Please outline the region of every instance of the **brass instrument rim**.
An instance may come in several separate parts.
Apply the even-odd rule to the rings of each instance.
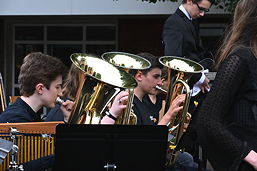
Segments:
[[[108,62],[103,60],[102,59],[92,55],[85,53],[74,53],[70,55],[70,58],[73,64],[77,66],[80,70],[88,76],[93,78],[103,83],[104,83],[115,86],[115,87],[124,88],[135,88],[137,85],[137,83],[133,76],[132,76],[120,68],[114,66]],[[83,57],[86,59],[92,58],[92,59],[101,61],[103,63],[107,66],[104,67],[110,67],[116,70],[120,73],[120,75],[126,76],[126,77],[128,81],[122,85],[115,84],[113,81],[108,80],[108,81],[101,78],[98,78],[91,73],[88,72],[83,69],[78,64],[77,65],[78,61],[76,61],[76,60],[78,56]],[[106,70],[102,73],[107,72],[107,69],[105,68]],[[97,65],[99,64],[94,64]],[[130,82],[129,84],[127,83]]]
[[[204,68],[202,65],[194,61],[183,57],[173,56],[163,56],[159,58],[159,62],[163,65],[174,70],[183,72],[190,73],[194,74],[203,72]],[[176,59],[181,60],[194,67],[194,71],[188,71],[182,70],[175,68],[172,67],[167,65],[164,61],[169,59],[172,60],[172,59]],[[200,69],[197,69],[198,68]]]
[[[142,57],[138,55],[133,54],[125,52],[114,51],[112,52],[106,52],[101,55],[102,59],[118,67],[126,69],[133,69],[137,70],[135,69],[140,70],[149,69],[151,67],[151,63],[149,61]],[[137,67],[127,67],[118,65],[114,63],[113,63],[108,59],[110,54],[117,55],[115,54],[123,55],[131,57],[135,59],[136,58],[142,61],[146,64],[145,66]]]
[[[130,73],[131,70],[142,70],[147,69],[151,67],[151,63],[146,59],[140,56],[124,52],[118,52],[112,51],[114,52],[106,52],[101,55],[102,59],[115,66],[123,70],[128,73]],[[129,124],[136,125],[137,123],[137,117],[133,111],[132,113],[132,107],[134,96],[134,90],[128,88],[129,94],[127,102],[127,105],[123,112],[118,118],[118,120],[114,123],[116,124],[120,124],[125,125]],[[113,58],[118,57],[117,55],[122,55],[122,57],[120,56],[120,61],[118,61]],[[135,64],[138,66],[132,65],[128,66],[129,64],[130,63]],[[131,60],[132,58],[132,62]]]

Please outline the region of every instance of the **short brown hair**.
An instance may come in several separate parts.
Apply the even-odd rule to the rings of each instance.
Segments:
[[[35,87],[38,83],[42,83],[47,89],[49,89],[51,82],[55,80],[59,75],[63,76],[66,72],[66,68],[64,64],[58,59],[54,57],[44,54],[40,52],[36,52],[28,54],[25,58],[24,57],[23,63],[20,69],[20,73],[18,78],[18,82],[20,85],[19,90],[20,88],[20,95],[27,96],[27,97],[31,96],[34,92],[35,91]]]

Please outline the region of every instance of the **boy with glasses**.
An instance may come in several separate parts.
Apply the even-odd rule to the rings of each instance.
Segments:
[[[164,54],[167,56],[175,56],[184,57],[193,61],[201,63],[205,69],[210,68],[213,62],[207,62],[206,58],[210,56],[204,49],[201,40],[199,33],[199,27],[197,19],[204,16],[209,10],[211,6],[216,0],[183,0],[182,3],[172,16],[170,16],[166,21],[163,28],[163,32]],[[200,90],[197,96],[192,97],[190,101],[189,112],[192,114],[193,118],[197,115],[198,109],[200,106],[206,95],[206,92],[208,92],[210,87],[209,84],[209,79],[202,73],[194,74],[189,81],[190,88],[193,88],[193,92],[196,90]],[[188,138],[192,141],[195,141],[196,137],[197,136],[193,136],[193,138]],[[194,149],[191,153],[197,153]],[[189,125],[193,126],[193,122]],[[209,61],[213,61],[210,58]],[[194,95],[198,93],[194,93]],[[198,104],[197,106],[194,104]],[[185,141],[186,143],[189,141]],[[193,149],[196,147],[192,147]]]
[[[204,16],[209,10],[211,6],[216,0],[183,0],[182,3],[173,15],[170,16],[166,21],[164,25],[163,32],[163,41],[165,49],[165,55],[174,56],[185,57],[194,61],[199,62],[204,59],[204,55],[205,51],[201,43],[199,32],[199,27],[197,21],[197,19]]]
[[[196,62],[199,62],[205,59],[207,55],[202,45],[199,33],[199,28],[198,24],[197,19],[204,16],[208,12],[210,7],[216,0],[183,0],[182,3],[173,15],[170,16],[166,21],[164,25],[163,32],[164,54],[167,56],[175,56],[184,57],[192,60]],[[198,81],[200,81],[200,87],[203,93],[209,90],[209,86],[208,84],[209,80],[203,74],[199,74],[196,78],[195,75],[192,80],[192,85]],[[206,65],[205,68],[211,67]]]

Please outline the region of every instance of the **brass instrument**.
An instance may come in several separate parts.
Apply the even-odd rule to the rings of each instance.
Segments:
[[[5,93],[4,88],[2,75],[0,72],[0,93],[1,107],[1,112],[3,112],[7,106]]]
[[[149,68],[151,66],[150,62],[143,58],[139,56],[133,54],[122,52],[107,52],[103,54],[102,53],[102,58],[106,61],[116,66],[121,68],[127,72],[129,73],[132,70],[141,70]],[[127,104],[127,106],[123,113],[123,114],[120,115],[115,123],[118,124],[126,124],[135,125],[137,122],[137,117],[132,111],[132,107],[134,96],[134,89],[132,88],[128,88],[127,90],[129,93]]]
[[[133,88],[137,86],[137,84],[135,80],[132,76],[121,69],[116,67],[105,61],[96,57],[90,56],[86,54],[80,53],[75,53],[70,56],[72,62],[83,72],[80,73],[84,76],[81,77],[79,88],[76,95],[76,99],[68,123],[75,124],[99,124],[102,118],[102,113],[110,101],[120,90],[120,88]]]
[[[165,113],[167,112],[169,108],[171,103],[178,95],[182,94],[186,94],[186,96],[185,100],[183,104],[183,108],[181,112],[177,114],[176,118],[173,120],[168,124],[169,130],[169,140],[168,154],[170,159],[169,160],[167,164],[170,165],[174,164],[176,159],[177,153],[180,149],[176,148],[183,134],[184,124],[186,121],[187,114],[190,100],[190,88],[188,84],[188,81],[192,75],[196,73],[200,73],[203,71],[203,67],[199,64],[193,61],[181,57],[169,56],[164,56],[159,59],[160,63],[167,67],[168,67],[168,80],[169,84],[166,99]]]
[[[60,106],[63,102],[64,104],[64,100],[59,97],[57,97],[56,100],[56,104],[60,104]]]

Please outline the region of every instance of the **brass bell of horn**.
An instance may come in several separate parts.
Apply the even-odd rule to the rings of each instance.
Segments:
[[[129,73],[132,70],[141,70],[150,68],[151,64],[149,61],[137,55],[132,54],[123,52],[107,52],[103,54],[102,53],[102,58],[106,61],[116,66],[121,68],[125,71]],[[134,97],[134,88],[127,88],[127,90],[129,93],[128,101],[127,102],[127,106],[123,114],[120,115],[115,123],[118,124],[136,124],[137,122],[137,117],[132,110],[132,106]]]
[[[159,62],[168,68],[168,80],[169,84],[167,93],[166,98],[166,103],[164,112],[165,114],[168,110],[172,101],[180,94],[187,94],[184,102],[182,112],[178,113],[174,120],[171,120],[168,125],[169,129],[169,141],[168,154],[170,158],[167,165],[171,165],[175,163],[175,160],[177,155],[177,151],[181,149],[176,149],[176,148],[183,134],[184,124],[188,115],[188,110],[190,99],[191,94],[189,84],[188,86],[188,81],[193,74],[200,73],[203,71],[203,67],[199,64],[191,60],[185,58],[173,56],[164,56],[159,58]]]
[[[77,92],[76,97],[75,103],[70,116],[68,123],[89,124],[99,124],[101,120],[103,111],[112,98],[120,91],[120,88],[133,88],[137,86],[137,82],[131,75],[107,62],[101,59],[87,54],[81,53],[75,53],[70,56],[71,61],[82,71],[83,77],[81,78],[79,87]]]

